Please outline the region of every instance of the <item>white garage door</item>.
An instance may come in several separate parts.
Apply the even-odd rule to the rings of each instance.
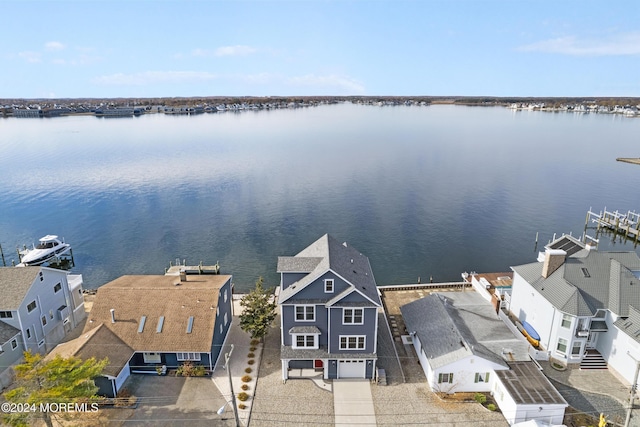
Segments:
[[[339,362],[338,378],[365,378],[365,360],[345,360]]]

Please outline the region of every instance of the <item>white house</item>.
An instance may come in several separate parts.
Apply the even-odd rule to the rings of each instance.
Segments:
[[[581,368],[612,368],[629,383],[634,381],[635,360],[640,360],[640,259],[636,252],[600,252],[585,245],[570,236],[564,236],[549,244],[536,262],[513,267],[514,276],[510,310],[522,322],[526,322],[533,327],[540,337],[540,345],[550,357],[567,364],[581,364]]]
[[[405,305],[400,308],[407,329],[432,391],[445,393],[466,392],[491,392],[509,424],[536,418],[542,413],[554,422],[562,421],[567,403],[543,375],[528,355],[529,343],[521,336],[515,336],[499,317],[494,306],[475,291],[433,294]]]

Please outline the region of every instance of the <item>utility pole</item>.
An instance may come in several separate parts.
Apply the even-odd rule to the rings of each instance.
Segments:
[[[631,355],[629,351],[626,353],[635,361],[636,365],[635,373],[633,378],[633,382],[631,386],[629,406],[625,422],[624,427],[629,427],[630,423],[631,416],[636,393],[638,379],[638,375],[640,371],[640,361],[636,359]]]
[[[232,380],[231,369],[230,362],[229,364],[231,354],[234,348],[232,343],[230,352],[225,353],[225,364],[228,375],[229,382],[231,393],[231,399],[233,407],[235,418],[236,423],[236,427],[241,427],[236,400],[235,394],[234,393]]]

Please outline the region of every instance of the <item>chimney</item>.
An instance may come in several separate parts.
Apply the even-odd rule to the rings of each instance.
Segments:
[[[111,317],[111,322],[114,323],[115,323],[115,309],[111,308],[113,309],[110,309]]]
[[[565,261],[566,257],[566,252],[562,250],[556,249],[546,249],[542,272],[542,277],[547,278],[560,267],[562,266]]]
[[[181,269],[179,274],[180,278],[180,282],[186,282],[187,280],[187,276],[186,271],[185,269]]]

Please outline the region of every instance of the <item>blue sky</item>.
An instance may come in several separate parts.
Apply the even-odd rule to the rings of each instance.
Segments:
[[[491,96],[640,96],[640,2],[636,0],[601,1],[453,0],[285,0],[273,1],[251,0],[139,0],[117,1],[82,0],[70,1],[0,0],[0,66],[2,70],[0,98],[155,97],[182,96],[311,96],[316,95]]]

